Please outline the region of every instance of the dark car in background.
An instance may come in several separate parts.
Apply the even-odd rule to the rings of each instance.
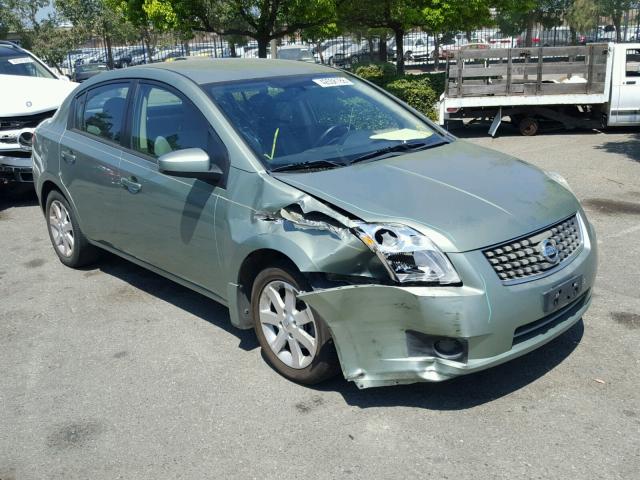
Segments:
[[[80,83],[92,77],[101,73],[109,70],[109,66],[105,63],[92,63],[90,64],[78,65],[75,70],[72,76],[72,80],[76,82]]]

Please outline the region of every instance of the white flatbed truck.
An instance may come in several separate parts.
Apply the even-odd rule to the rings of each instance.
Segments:
[[[581,128],[599,128],[640,125],[640,43],[616,44],[611,43],[566,47],[543,47],[475,50],[462,50],[455,53],[455,61],[447,65],[445,88],[439,102],[439,123],[444,126],[452,119],[488,120],[492,123],[488,133],[494,136],[502,121],[508,119],[525,135],[535,135],[545,123],[554,122],[568,129]]]

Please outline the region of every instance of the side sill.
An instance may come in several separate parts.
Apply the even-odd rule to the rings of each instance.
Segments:
[[[149,270],[170,280],[203,295],[219,303],[228,308],[229,306],[227,300],[212,292],[182,278],[165,271],[148,263],[127,254],[121,251],[103,243],[89,240],[92,245],[105,250],[133,263],[139,266]]]

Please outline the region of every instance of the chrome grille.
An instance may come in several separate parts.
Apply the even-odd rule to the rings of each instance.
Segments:
[[[582,235],[580,222],[576,214],[569,218],[542,230],[482,251],[500,279],[505,283],[510,283],[534,278],[560,267],[574,257],[579,251],[582,244]],[[543,254],[542,243],[554,243],[557,250],[557,260],[550,259]]]

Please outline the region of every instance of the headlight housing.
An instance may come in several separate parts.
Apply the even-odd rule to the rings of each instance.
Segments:
[[[393,280],[401,283],[424,282],[445,285],[461,283],[459,276],[446,255],[426,236],[407,226],[398,224],[375,224],[360,222],[353,230],[360,240],[378,256]]]

